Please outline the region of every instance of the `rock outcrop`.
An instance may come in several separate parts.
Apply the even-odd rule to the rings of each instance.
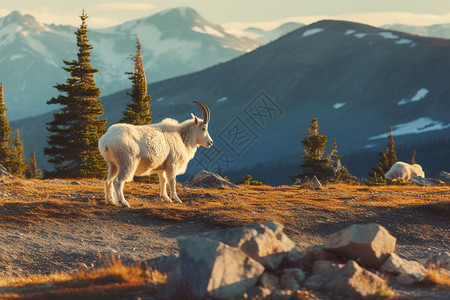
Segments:
[[[185,185],[189,187],[210,188],[220,188],[227,187],[236,188],[238,187],[234,184],[229,182],[224,179],[219,175],[214,173],[203,170],[199,172],[193,177],[192,181],[186,182]]]
[[[450,253],[441,253],[430,257],[425,267],[417,262],[404,259],[394,253],[396,240],[385,228],[377,224],[353,225],[331,235],[324,245],[310,246],[301,253],[297,252],[295,245],[283,231],[283,226],[275,221],[261,224],[251,224],[243,227],[215,230],[192,236],[178,237],[180,256],[167,256],[145,261],[142,267],[156,269],[168,275],[164,291],[159,294],[168,299],[285,299],[302,298],[317,299],[313,293],[318,292],[338,298],[359,299],[376,299],[395,297],[395,289],[399,284],[413,288],[423,283],[430,284],[427,268],[440,268],[440,274],[447,274],[450,267]]]

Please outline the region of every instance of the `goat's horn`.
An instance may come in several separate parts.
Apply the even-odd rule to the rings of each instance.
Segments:
[[[204,103],[196,101],[192,101],[195,103],[199,106],[202,112],[203,118],[203,123],[207,125],[210,119],[210,111],[207,105]]]

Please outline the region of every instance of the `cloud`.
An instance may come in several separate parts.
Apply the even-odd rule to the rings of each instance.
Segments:
[[[116,3],[105,3],[94,6],[93,9],[98,10],[122,11],[126,10],[130,11],[137,10],[153,10],[157,8],[158,7],[154,5],[149,3],[137,2],[132,3],[124,2],[118,2]]]

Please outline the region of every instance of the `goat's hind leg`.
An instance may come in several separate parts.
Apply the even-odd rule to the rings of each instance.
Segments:
[[[166,171],[168,179],[168,183],[170,194],[171,199],[179,203],[183,203],[182,202],[178,196],[176,190],[176,176],[175,174],[172,170],[167,172]]]
[[[167,179],[166,174],[163,170],[163,172],[159,172],[157,173],[159,178],[160,184],[160,197],[162,201],[166,201],[170,203],[172,202],[172,201],[167,194]]]
[[[129,203],[125,200],[125,198],[123,194],[123,190],[125,182],[129,182],[132,180],[138,165],[139,164],[130,162],[120,167],[118,174],[114,181],[114,186],[117,196],[118,202],[124,206],[130,207]]]
[[[117,165],[111,162],[108,162],[108,176],[105,182],[105,198],[106,204],[112,203],[112,204],[116,205],[120,204],[118,202],[116,193],[114,187],[114,183],[113,185],[114,180],[118,174],[118,169]]]

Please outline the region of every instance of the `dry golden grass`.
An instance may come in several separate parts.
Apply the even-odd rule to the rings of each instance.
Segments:
[[[48,275],[41,275],[28,277],[12,278],[0,280],[0,286],[10,290],[14,290],[14,292],[1,294],[1,299],[93,299],[109,299],[114,296],[126,296],[130,291],[145,290],[148,292],[157,285],[165,283],[167,279],[167,275],[163,274],[156,270],[142,268],[138,265],[134,266],[125,266],[120,259],[112,257],[104,260],[104,267],[88,270],[82,270],[72,273],[63,273]]]
[[[178,184],[178,191],[183,204],[161,202],[158,197],[159,189],[157,184],[127,183],[124,192],[131,205],[131,210],[138,211],[152,218],[175,221],[183,221],[200,220],[212,226],[236,226],[254,222],[275,221],[283,223],[289,230],[293,230],[300,216],[313,216],[320,221],[332,221],[333,216],[343,212],[364,212],[374,210],[385,210],[411,208],[427,203],[432,205],[420,209],[429,210],[432,214],[444,217],[448,214],[450,205],[450,190],[448,186],[427,187],[409,186],[392,186],[374,187],[339,184],[328,185],[324,190],[303,189],[297,186],[287,186],[273,187],[264,185],[260,186],[247,186],[236,189],[187,189]],[[0,188],[11,196],[0,200],[0,227],[15,227],[43,221],[57,221],[71,222],[86,218],[93,214],[116,214],[125,208],[104,205],[103,194],[103,180],[82,180],[73,185],[71,180],[14,180],[0,184]]]
[[[443,220],[446,225],[450,219],[450,190],[448,186],[427,187],[409,186],[394,186],[372,187],[362,185],[330,184],[322,190],[305,189],[298,186],[242,186],[236,189],[228,188],[221,190],[217,189],[185,188],[179,183],[177,189],[183,204],[170,204],[161,202],[158,196],[159,186],[155,184],[137,183],[127,183],[124,192],[132,208],[123,208],[104,204],[103,180],[79,180],[75,183],[71,180],[13,180],[5,179],[0,185],[3,196],[0,200],[0,227],[30,229],[37,227],[27,225],[42,222],[75,222],[93,216],[106,216],[129,211],[139,213],[153,219],[167,220],[176,222],[201,221],[213,227],[237,226],[255,222],[276,221],[285,225],[287,234],[300,234],[300,224],[307,221],[313,225],[353,220],[351,214],[375,214],[406,209],[429,213],[432,220]],[[152,270],[142,270],[137,267],[124,266],[117,259],[107,267],[93,271],[81,271],[70,274],[58,274],[50,276],[35,276],[27,278],[12,278],[0,280],[0,285],[12,290],[1,295],[2,299],[108,299],[115,296],[125,298],[126,292],[138,289],[147,289],[165,280],[164,275]],[[431,238],[448,238],[448,233],[428,234],[434,230],[430,224],[418,224],[422,229],[426,229],[426,233],[416,233],[416,236],[424,240]],[[428,275],[430,280],[440,285],[448,286],[449,279],[431,270]],[[307,230],[312,227],[305,226],[302,230]]]
[[[450,287],[450,275],[449,277],[450,272],[445,272],[439,269],[439,267],[433,266],[432,266],[428,268],[427,272],[424,277],[424,282],[426,282],[440,286],[446,287]]]

